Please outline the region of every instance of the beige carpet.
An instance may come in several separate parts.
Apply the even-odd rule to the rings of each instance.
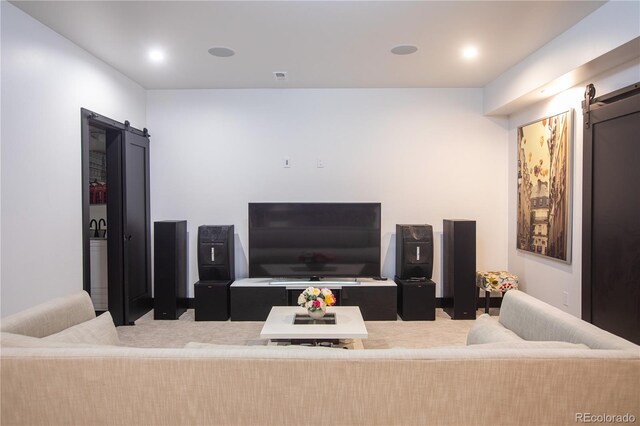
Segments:
[[[264,322],[227,321],[223,322],[205,321],[194,321],[194,310],[188,310],[177,320],[153,320],[153,310],[136,321],[135,326],[126,326],[118,327],[118,334],[123,345],[137,347],[182,347],[189,342],[197,342],[232,345],[254,345],[267,344],[258,337]],[[436,309],[436,321],[369,321],[365,323],[370,337],[362,342],[365,349],[402,347],[407,348],[424,348],[438,346],[465,345],[467,333],[473,322],[468,320],[453,320],[441,309]],[[491,316],[498,315],[498,310],[491,309]],[[483,312],[478,311],[478,316]]]

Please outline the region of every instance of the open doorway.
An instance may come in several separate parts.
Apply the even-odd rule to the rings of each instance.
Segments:
[[[107,174],[106,141],[107,133],[106,129],[93,125],[89,125],[89,212],[90,254],[89,258],[90,266],[90,295],[96,311],[103,312],[108,310],[108,262],[107,239],[107,191],[108,187]]]
[[[149,189],[149,136],[147,129],[139,130],[130,126],[128,122],[120,123],[82,108],[82,180],[83,288],[91,295],[96,311],[109,310],[116,325],[129,325],[152,308],[151,284]]]

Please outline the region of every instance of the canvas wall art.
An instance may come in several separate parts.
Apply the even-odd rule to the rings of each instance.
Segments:
[[[541,119],[518,128],[518,167],[517,248],[524,251],[570,263],[571,227],[571,181],[572,109],[562,113]]]

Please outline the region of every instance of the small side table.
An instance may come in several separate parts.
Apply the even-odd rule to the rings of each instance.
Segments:
[[[490,299],[490,295],[492,291],[504,293],[509,290],[518,288],[518,278],[517,276],[506,271],[477,271],[476,276],[477,296],[479,299],[479,290],[482,289],[485,291],[485,313],[489,313]]]

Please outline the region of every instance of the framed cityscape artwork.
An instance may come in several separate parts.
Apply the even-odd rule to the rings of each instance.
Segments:
[[[571,259],[571,164],[572,124],[573,109],[562,113],[544,118],[518,128],[517,222],[517,249],[569,263]]]

